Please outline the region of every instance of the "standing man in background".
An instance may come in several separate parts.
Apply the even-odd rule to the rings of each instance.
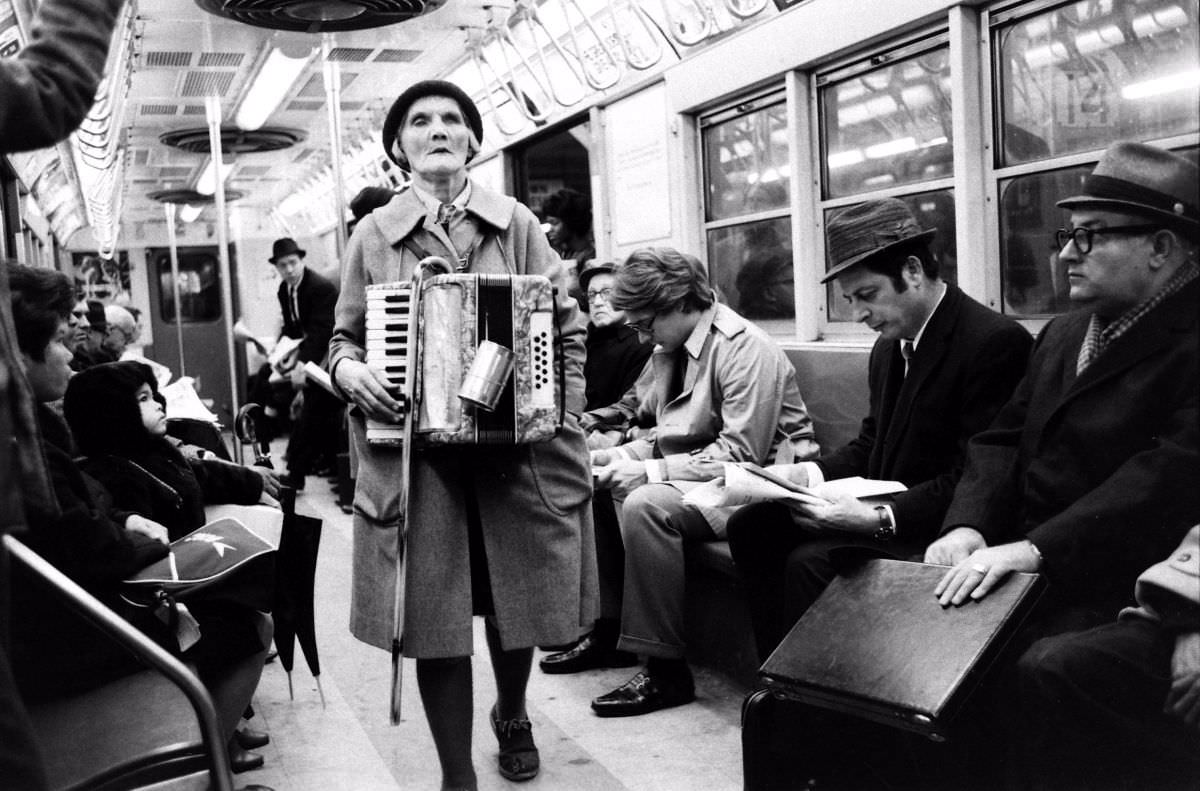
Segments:
[[[301,491],[304,487],[305,476],[313,471],[323,456],[333,459],[340,402],[320,388],[305,386],[303,367],[308,361],[320,366],[326,357],[334,325],[334,312],[338,295],[337,287],[328,279],[307,267],[304,262],[307,253],[290,237],[274,241],[270,261],[282,279],[277,294],[283,317],[281,336],[301,341],[279,366],[282,370],[291,370],[292,385],[297,389],[296,399],[300,401],[299,417],[293,429],[287,448],[288,471],[283,482]]]

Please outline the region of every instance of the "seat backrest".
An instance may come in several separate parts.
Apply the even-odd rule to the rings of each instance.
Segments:
[[[54,790],[135,788],[196,775],[207,775],[213,791],[232,791],[232,780],[224,740],[211,698],[201,681],[186,666],[10,534],[0,538],[13,561],[46,584],[61,601],[91,625],[112,638],[155,671],[128,676],[87,692],[30,707],[35,733],[45,755],[55,756],[47,770]]]

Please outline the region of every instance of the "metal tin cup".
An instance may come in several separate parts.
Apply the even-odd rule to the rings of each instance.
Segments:
[[[473,361],[466,375],[458,394],[460,399],[479,408],[489,412],[494,410],[513,371],[514,356],[511,350],[490,340],[482,340],[478,347]]]

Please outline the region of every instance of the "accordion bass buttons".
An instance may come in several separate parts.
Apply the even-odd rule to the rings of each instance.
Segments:
[[[529,333],[531,372],[531,405],[538,408],[551,408],[556,406],[554,379],[553,336],[553,322],[551,313],[547,311],[536,311],[530,314],[529,325]]]

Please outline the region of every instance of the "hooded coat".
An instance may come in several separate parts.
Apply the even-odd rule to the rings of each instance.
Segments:
[[[259,501],[263,488],[261,475],[249,468],[216,459],[185,458],[166,438],[153,436],[145,429],[134,395],[143,384],[148,384],[157,400],[157,386],[151,368],[134,360],[100,365],[79,373],[71,379],[64,401],[64,413],[80,450],[86,455],[80,467],[107,488],[117,508],[141,515],[166,526],[173,541],[205,524],[204,505],[221,503],[253,504]]]

